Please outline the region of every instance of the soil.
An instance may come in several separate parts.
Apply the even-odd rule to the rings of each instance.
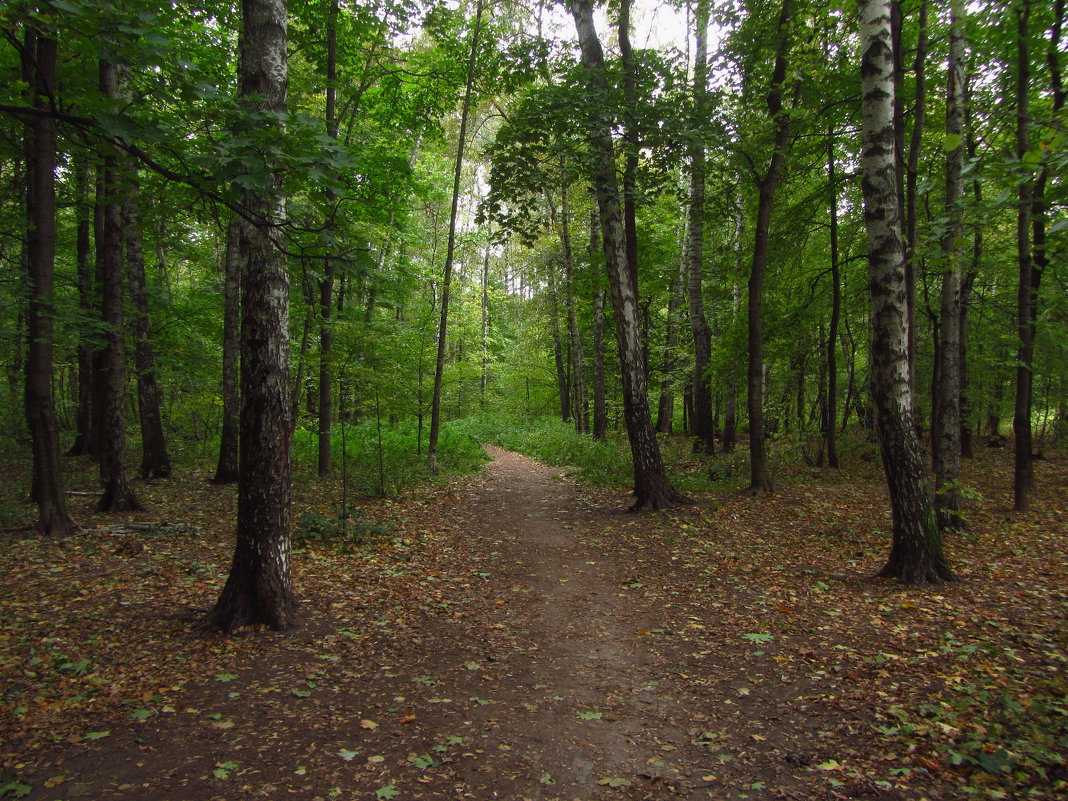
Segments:
[[[178,505],[173,481],[146,485],[150,507],[172,509],[174,522],[145,528],[120,520],[59,543],[5,534],[4,618],[2,751],[11,797],[142,801],[230,799],[642,799],[922,799],[1023,796],[1054,799],[1066,790],[1063,761],[1025,753],[1026,742],[1068,743],[1068,729],[1018,732],[1026,723],[1002,697],[1063,709],[1066,585],[1064,493],[1045,495],[1028,516],[1008,516],[1001,495],[974,504],[974,533],[948,544],[962,583],[914,589],[872,578],[886,554],[886,498],[875,469],[843,476],[823,470],[761,499],[721,492],[676,510],[630,516],[620,491],[596,490],[518,454],[491,448],[486,473],[368,510],[390,530],[351,550],[328,541],[307,544],[294,560],[303,624],[292,632],[247,631],[230,638],[193,634],[224,579],[230,545],[220,525],[233,491],[189,482]],[[1060,462],[1039,466],[1046,484],[1065,469]],[[1004,742],[1009,766],[994,764]]]

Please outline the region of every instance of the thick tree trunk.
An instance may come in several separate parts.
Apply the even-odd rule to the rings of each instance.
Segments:
[[[76,257],[79,300],[79,309],[87,320],[99,314],[94,301],[92,255],[90,232],[93,210],[90,195],[89,166],[90,158],[89,154],[81,154],[76,169]],[[93,347],[91,335],[83,331],[79,336],[77,355],[78,361],[78,387],[75,438],[68,455],[85,455],[91,453],[91,443],[93,427]]]
[[[631,0],[619,0],[619,11],[617,21],[617,33],[621,62],[624,102],[621,116],[623,124],[622,143],[623,151],[623,221],[630,278],[636,298],[638,291],[638,244],[636,224],[637,188],[637,174],[641,144],[637,120],[638,101],[633,53],[630,38],[630,14]]]
[[[247,625],[264,625],[279,631],[296,625],[296,606],[290,574],[291,508],[291,441],[288,313],[289,289],[285,260],[274,242],[282,208],[280,180],[272,163],[263,165],[272,176],[268,187],[245,190],[243,201],[251,222],[242,222],[240,242],[242,269],[240,468],[236,545],[227,582],[204,623],[229,633]],[[251,111],[282,113],[286,108],[286,78],[287,12],[285,0],[243,0],[238,72],[239,101]]]
[[[240,415],[239,375],[241,282],[241,269],[242,265],[240,248],[241,222],[235,218],[228,224],[224,266],[223,305],[222,420],[219,457],[216,472],[212,482],[218,484],[231,483],[238,480],[238,446]]]
[[[456,236],[457,214],[466,138],[471,106],[484,7],[484,0],[478,0],[474,20],[467,66],[466,80],[454,170],[448,241],[443,276],[436,362],[431,407],[431,421],[428,442],[428,469],[433,474],[437,474],[437,455],[440,426],[442,385],[445,360],[449,299]]]
[[[932,427],[936,513],[941,531],[967,528],[962,514],[961,475],[960,407],[963,366],[960,360],[962,349],[962,249],[958,241],[963,237],[963,174],[965,147],[963,122],[964,50],[962,3],[956,0],[951,10],[949,58],[947,76],[946,127],[947,142],[956,145],[947,151],[945,200],[947,227],[942,240],[943,266],[940,305],[939,378],[936,402],[937,424]]]
[[[905,170],[904,199],[905,227],[904,231],[906,300],[908,312],[908,352],[910,383],[915,391],[916,337],[916,298],[917,276],[921,261],[917,255],[917,223],[918,219],[917,194],[920,155],[925,124],[926,87],[925,68],[927,57],[927,1],[922,0],[919,8],[917,42],[913,63],[913,71],[915,78],[915,93],[911,112],[912,126]],[[895,122],[899,138],[903,141],[904,129],[900,97]],[[895,89],[899,89],[903,71],[899,68],[896,73],[899,82]],[[917,407],[914,411],[914,419],[919,425],[920,416]],[[914,402],[918,399],[914,390]]]
[[[604,251],[616,321],[616,336],[622,377],[624,413],[633,460],[635,501],[631,510],[668,507],[686,501],[670,483],[665,472],[649,411],[644,356],[639,329],[639,307],[628,260],[611,135],[611,118],[604,110],[591,117],[588,134],[591,157],[591,178],[597,196]],[[602,49],[594,27],[592,7],[588,0],[569,0],[569,8],[576,25],[591,103],[596,108],[605,109],[608,92]]]
[[[707,32],[709,17],[709,0],[702,0],[697,5],[695,13],[695,51],[693,85],[693,118],[688,152],[690,167],[689,198],[687,223],[689,263],[687,289],[690,326],[694,352],[693,405],[693,416],[690,422],[695,452],[711,454],[715,453],[711,384],[708,368],[711,357],[711,332],[704,312],[703,285],[705,190],[705,145],[699,133],[703,117],[707,112]]]
[[[56,239],[55,202],[56,130],[53,118],[43,114],[26,124],[27,195],[26,209],[28,226],[26,244],[28,291],[27,322],[27,350],[25,384],[25,410],[31,441],[33,464],[31,495],[38,508],[38,530],[47,535],[62,535],[78,530],[66,507],[52,389],[53,365],[53,294]],[[54,96],[57,54],[57,41],[28,29],[23,42],[32,106],[43,110]]]
[[[1016,377],[1016,390],[1013,426],[1015,441],[1014,488],[1014,508],[1019,511],[1027,510],[1034,485],[1032,458],[1032,427],[1031,422],[1033,387],[1032,365],[1034,348],[1032,319],[1036,300],[1034,289],[1035,280],[1030,237],[1031,232],[1034,186],[1032,178],[1021,180],[1019,187],[1016,238],[1018,266],[1017,318],[1018,343]],[[1015,11],[1017,19],[1016,154],[1021,163],[1030,148],[1029,126],[1030,122],[1029,99],[1030,77],[1029,28],[1030,0],[1024,0]]]
[[[783,88],[786,79],[791,1],[784,0],[779,17],[777,29],[778,41],[774,67],[766,103],[775,128],[771,159],[767,171],[758,183],[758,206],[754,234],[754,246],[748,286],[748,408],[750,436],[750,492],[757,493],[773,490],[769,468],[764,417],[764,351],[762,310],[763,290],[768,257],[771,215],[775,192],[781,179],[789,137],[789,115],[783,108]]]
[[[101,308],[102,318],[105,327],[104,346],[100,355],[99,396],[99,450],[100,474],[104,489],[97,506],[98,511],[110,512],[142,508],[128,478],[125,423],[126,364],[123,304],[122,235],[122,212],[120,178],[118,158],[113,151],[105,155],[103,161],[102,195],[98,202],[102,205],[101,242],[98,248]],[[100,90],[105,97],[116,98],[118,91],[116,67],[105,61],[100,61]]]
[[[139,419],[142,438],[142,458],[140,473],[142,478],[156,477],[161,479],[171,475],[171,464],[162,423],[161,404],[161,392],[156,377],[154,348],[151,341],[148,296],[143,247],[139,185],[137,181],[135,164],[127,164],[126,196],[123,202],[123,213],[127,274],[132,312],[132,330],[135,348],[134,357],[137,379]]]
[[[908,367],[907,312],[904,296],[904,260],[894,152],[893,59],[890,43],[890,0],[860,0],[861,25],[863,138],[861,163],[872,307],[871,382],[876,426],[891,499],[893,534],[891,554],[880,574],[912,583],[941,582],[955,578],[942,552],[930,485],[912,418],[912,395]]]

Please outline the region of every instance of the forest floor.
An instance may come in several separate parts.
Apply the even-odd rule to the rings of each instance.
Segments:
[[[658,513],[627,515],[625,493],[588,487],[522,456],[493,448],[485,473],[429,488],[400,501],[368,503],[358,524],[366,543],[303,539],[293,561],[303,624],[292,632],[247,631],[229,638],[194,630],[225,580],[232,544],[233,487],[211,487],[202,476],[139,484],[148,511],[126,516],[94,516],[90,494],[74,496],[85,533],[51,542],[20,528],[0,533],[0,797],[73,800],[408,799],[848,799],[1065,798],[1068,793],[1068,458],[1058,453],[1036,464],[1039,493],[1027,514],[1010,512],[1011,453],[985,448],[968,467],[970,533],[946,542],[960,582],[916,589],[874,577],[888,549],[889,514],[881,473],[869,462],[844,471],[798,469],[775,494],[755,498],[724,490],[697,496],[695,505]],[[317,482],[304,479],[296,485],[296,509],[331,516],[338,503]]]

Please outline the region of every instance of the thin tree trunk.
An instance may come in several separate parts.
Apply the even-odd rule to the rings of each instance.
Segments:
[[[709,0],[701,0],[697,5],[695,15],[695,49],[693,87],[693,115],[691,139],[688,148],[690,171],[688,217],[688,246],[689,264],[687,285],[690,326],[694,352],[693,415],[690,421],[695,453],[713,454],[715,450],[710,379],[708,368],[711,356],[711,334],[704,311],[703,286],[705,191],[705,144],[698,132],[707,113],[707,31],[709,19]]]
[[[560,414],[562,421],[568,423],[571,419],[569,383],[565,367],[563,350],[559,322],[559,306],[555,282],[555,266],[550,262],[546,267],[547,292],[549,303],[550,330],[553,352],[558,395],[560,404]]]
[[[131,326],[135,345],[134,360],[137,377],[139,419],[142,438],[142,458],[140,473],[142,478],[165,478],[171,475],[171,465],[162,423],[161,405],[161,392],[156,378],[155,355],[150,336],[150,323],[141,224],[140,196],[135,165],[127,164],[127,195],[123,203],[123,213],[127,274],[132,312]]]
[[[249,625],[264,625],[279,631],[296,625],[296,607],[290,571],[291,473],[290,461],[291,441],[288,315],[289,291],[285,260],[273,241],[284,206],[277,169],[269,162],[262,167],[272,176],[267,187],[244,190],[243,204],[253,222],[242,222],[240,245],[242,264],[240,471],[236,543],[228,579],[214,608],[208,614],[204,625],[218,627],[228,633]],[[286,109],[286,82],[287,10],[285,0],[242,0],[243,26],[239,43],[238,100],[248,110],[282,115]]]
[[[891,499],[893,530],[891,554],[880,574],[912,583],[941,582],[955,578],[942,552],[930,485],[912,418],[912,390],[909,381],[907,346],[907,310],[904,299],[904,261],[894,148],[894,109],[893,57],[890,42],[890,0],[860,0],[863,134],[861,163],[872,307],[871,386],[877,431]]]
[[[830,191],[830,262],[832,289],[832,308],[826,343],[826,361],[827,367],[826,390],[826,411],[823,422],[828,466],[835,469],[840,468],[837,447],[837,346],[841,307],[841,280],[839,267],[837,193],[833,128],[828,128],[828,180]]]
[[[27,350],[25,384],[25,410],[31,441],[33,464],[31,495],[38,508],[37,528],[46,535],[64,535],[78,530],[66,507],[52,389],[53,369],[53,295],[56,240],[55,203],[56,129],[54,120],[46,114],[32,118],[26,125],[26,212],[27,216],[26,257],[28,291],[27,322]],[[55,96],[57,41],[27,28],[24,40],[25,78],[30,87],[31,103],[37,109],[45,109]]]
[[[324,259],[323,276],[320,282],[320,340],[318,418],[318,475],[327,477],[332,471],[331,433],[332,425],[333,388],[332,361],[333,328],[331,322],[334,276],[334,260],[328,256]],[[338,139],[338,126],[335,109],[337,85],[337,21],[339,13],[339,0],[331,0],[327,22],[327,77],[325,119],[327,136],[334,140]],[[329,187],[326,191],[327,204],[331,206],[335,200],[334,192]],[[329,230],[333,227],[332,220],[328,220],[325,227]]]
[[[960,424],[961,381],[963,368],[961,363],[962,277],[960,240],[963,236],[963,171],[964,163],[963,92],[964,66],[963,7],[960,0],[955,0],[951,9],[949,58],[947,76],[946,123],[946,141],[955,147],[947,148],[945,203],[948,226],[941,242],[944,261],[940,299],[939,373],[936,423],[932,431],[935,477],[935,498],[938,523],[942,531],[967,528],[961,513],[962,501],[960,482],[961,459]]]
[[[99,313],[94,307],[92,256],[90,233],[92,221],[92,202],[90,198],[89,164],[90,156],[86,153],[79,156],[76,171],[76,255],[79,301],[79,309],[87,320]],[[76,419],[76,436],[68,455],[90,454],[93,425],[93,347],[91,335],[83,331],[79,336],[77,355],[78,361],[78,389]]]
[[[442,385],[445,357],[449,300],[456,235],[457,215],[467,130],[469,120],[484,7],[484,0],[477,1],[467,68],[466,81],[454,171],[448,241],[443,276],[436,362],[431,409],[431,422],[428,440],[428,466],[431,473],[437,474],[437,455],[440,426]]]
[[[235,218],[228,224],[224,266],[223,307],[222,422],[219,457],[216,472],[212,482],[216,484],[231,483],[238,480],[238,444],[240,417],[239,373],[241,284],[241,269],[242,265],[240,248],[241,222]]]
[[[123,243],[120,175],[117,155],[112,148],[103,158],[102,228],[102,242],[98,249],[102,319],[105,327],[105,343],[101,353],[100,434],[100,474],[104,489],[97,506],[98,511],[114,512],[141,508],[128,478],[125,423],[126,368],[123,299],[122,247]],[[101,94],[114,99],[118,94],[117,70],[115,66],[102,60],[99,74]]]
[[[1018,343],[1015,404],[1013,426],[1015,439],[1014,490],[1014,508],[1019,511],[1027,510],[1034,485],[1032,458],[1032,428],[1031,421],[1033,386],[1033,354],[1034,348],[1032,318],[1035,302],[1033,266],[1030,235],[1031,231],[1034,185],[1031,177],[1021,181],[1019,187],[1016,238],[1018,266],[1017,320]],[[1030,0],[1023,0],[1015,11],[1017,20],[1016,154],[1021,163],[1030,148],[1029,129],[1030,121],[1029,100],[1030,70],[1029,35]]]
[[[621,116],[623,124],[622,142],[624,159],[623,176],[623,220],[627,258],[634,294],[638,296],[638,244],[636,224],[637,173],[641,144],[636,116],[638,103],[633,52],[630,40],[630,14],[631,0],[619,0],[619,11],[617,21],[617,33],[622,71],[624,104]]]
[[[677,367],[679,359],[678,353],[680,328],[683,323],[683,293],[687,282],[689,259],[687,247],[688,233],[684,225],[680,245],[680,254],[679,269],[669,289],[668,317],[666,322],[665,341],[656,425],[657,433],[671,434],[673,430],[674,406],[674,372]]]
[[[588,406],[586,380],[585,358],[575,305],[573,285],[574,273],[574,261],[571,243],[570,222],[570,209],[568,199],[568,180],[565,162],[562,166],[561,206],[559,232],[561,244],[565,283],[565,302],[574,394],[572,412],[577,433],[588,433]]]
[[[594,26],[592,6],[588,0],[569,0],[569,9],[574,19],[586,72],[586,82],[592,106],[601,110],[591,117],[587,133],[590,152],[591,179],[597,196],[603,243],[616,322],[616,333],[622,378],[624,414],[632,453],[635,499],[632,510],[668,507],[685,501],[668,480],[652,425],[648,402],[644,356],[639,329],[639,307],[629,265],[611,135],[611,119],[605,101],[608,91],[602,48]]]
[[[778,41],[774,67],[766,103],[775,128],[771,159],[767,171],[758,183],[758,207],[754,235],[754,246],[748,289],[748,407],[750,438],[750,492],[757,493],[773,490],[769,469],[764,418],[764,351],[762,310],[763,290],[768,257],[771,215],[775,192],[781,179],[790,132],[789,114],[783,110],[783,89],[786,78],[791,8],[791,0],[784,0],[780,13],[777,28]]]
[[[480,406],[485,409],[489,367],[489,270],[491,249],[487,244],[484,255],[481,276],[481,363],[480,386]]]

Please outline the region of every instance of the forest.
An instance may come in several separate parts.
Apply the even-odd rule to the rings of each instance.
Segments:
[[[295,654],[408,666],[454,648],[434,609],[502,652],[525,653],[514,631],[539,631],[536,578],[600,563],[542,598],[567,621],[606,586],[617,600],[568,635],[575,641],[613,640],[627,613],[645,642],[680,633],[655,656],[703,677],[657,705],[664,754],[678,747],[678,772],[630,770],[635,738],[566,730],[598,746],[590,768],[548,768],[550,753],[460,770],[448,750],[369,757],[351,792],[324,774],[294,792],[317,798],[451,797],[449,786],[506,797],[761,798],[1054,798],[1067,786],[1068,712],[1064,709],[1068,352],[1064,1],[794,0],[240,0],[2,0],[0,57],[0,422],[4,611],[0,797],[218,798],[219,783],[254,772],[243,760],[216,759],[195,787],[130,774],[104,787],[72,782],[85,747],[142,747],[137,724],[263,691],[280,679],[242,674],[262,648],[304,700],[326,685]],[[672,746],[669,724],[738,659],[779,659],[784,686],[864,675],[870,693],[854,700],[869,717],[841,724],[817,753],[751,732],[751,755],[713,715]],[[629,675],[614,651],[596,688],[573,653],[552,657],[577,677],[562,694],[590,724],[597,689]],[[726,691],[757,718],[780,700],[802,743],[804,708],[748,688],[764,680],[738,674]],[[376,689],[350,689],[336,703],[373,739],[376,707],[389,677]],[[706,632],[721,624],[741,651],[685,651],[687,624]],[[958,699],[944,702],[917,662],[937,652]],[[484,654],[462,654],[458,678],[505,682]],[[915,610],[896,656],[864,604],[875,620]],[[167,695],[240,678],[250,689],[192,702]],[[644,620],[672,598],[692,597],[690,624]],[[252,727],[303,730],[307,716],[278,723],[268,705]],[[125,635],[147,644],[140,666],[117,656]],[[524,599],[523,621],[474,626]],[[872,740],[851,763],[845,754],[860,729]],[[449,718],[432,697],[412,716]],[[757,623],[754,603],[793,622]],[[267,796],[293,778],[247,784]],[[637,721],[621,699],[607,720]],[[566,548],[556,562],[530,541]],[[339,743],[345,769],[361,748]],[[532,492],[566,509],[553,518]],[[810,664],[838,648],[842,663]],[[732,588],[711,593],[712,573]]]

